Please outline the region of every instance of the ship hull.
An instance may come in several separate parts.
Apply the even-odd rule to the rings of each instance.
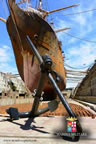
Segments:
[[[34,12],[28,12],[24,11],[18,7],[15,3],[13,3],[11,9],[14,10],[13,13],[13,15],[10,15],[7,20],[7,30],[9,34],[12,44],[15,56],[17,67],[20,75],[22,79],[25,83],[26,87],[32,92],[37,88],[38,82],[40,78],[40,66],[36,57],[32,52],[31,48],[26,39],[26,35],[28,35],[40,54],[42,56],[46,54],[48,54],[52,60],[53,61],[52,70],[56,71],[60,77],[60,81],[57,83],[60,89],[63,90],[65,87],[65,82],[66,84],[65,77],[65,72],[61,50],[60,45],[57,38],[55,33],[52,28],[44,19],[39,16]],[[47,78],[43,90],[48,99],[54,99],[56,95],[54,90]],[[14,25],[13,16],[14,15],[15,24]],[[56,76],[53,74],[54,79],[56,79]]]

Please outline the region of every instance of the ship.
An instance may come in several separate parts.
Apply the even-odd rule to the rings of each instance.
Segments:
[[[33,7],[28,7],[25,9],[19,8],[19,4],[26,1],[21,1],[18,3],[16,3],[16,0],[8,0],[9,7],[10,11],[10,15],[7,20],[1,19],[2,20],[7,23],[6,24],[8,33],[9,34],[13,49],[19,74],[28,89],[32,92],[37,88],[38,83],[40,79],[40,66],[36,57],[33,53],[29,44],[27,40],[26,39],[26,35],[29,36],[29,37],[41,56],[48,54],[52,60],[52,75],[61,91],[65,90],[66,84],[66,75],[64,65],[64,59],[62,53],[61,43],[58,39],[56,35],[56,31],[52,28],[51,24],[46,20],[47,15],[50,13],[64,9],[76,6],[77,5],[74,5],[49,12],[45,11],[42,7],[42,0],[39,0],[39,4],[37,9],[31,8]],[[46,100],[52,100],[56,98],[56,94],[54,89],[50,83],[48,79],[47,79],[43,89],[44,94]],[[57,77],[59,77],[59,80],[57,80]]]
[[[75,113],[71,109],[61,91],[65,89],[66,85],[66,75],[64,65],[64,60],[63,60],[61,43],[58,39],[56,35],[56,32],[52,27],[48,21],[46,20],[46,16],[50,13],[64,9],[76,6],[78,5],[75,5],[69,6],[65,8],[62,8],[48,12],[42,9],[42,0],[39,1],[39,5],[37,9],[31,8],[33,7],[28,7],[27,9],[23,9],[19,7],[15,0],[8,0],[9,9],[10,15],[7,20],[1,19],[2,21],[6,23],[8,34],[9,34],[13,49],[15,57],[18,70],[19,73],[27,88],[32,92],[37,89],[34,100],[33,102],[31,111],[27,112],[19,112],[17,108],[10,107],[10,108],[5,111],[10,115],[10,121],[17,120],[20,118],[31,118],[33,119],[44,113],[48,111],[52,112],[56,110],[58,107],[59,102],[60,104],[60,100],[68,113],[70,117],[76,117]],[[76,125],[77,133],[75,136],[62,136],[62,138],[71,141],[78,141],[80,137],[80,135],[76,135],[82,133],[82,129],[80,124],[78,120],[77,119]],[[43,90],[43,99],[48,100],[48,106],[44,108],[40,109],[39,110],[39,105],[42,92]],[[59,101],[57,98],[56,100],[58,94]],[[57,30],[57,32],[60,31],[62,30]]]

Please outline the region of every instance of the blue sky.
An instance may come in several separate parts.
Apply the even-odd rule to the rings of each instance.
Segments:
[[[59,8],[60,8],[74,4],[79,4],[77,3],[81,4],[77,7],[72,8],[51,14],[50,14],[48,18],[49,20],[54,22],[53,28],[54,26],[54,29],[69,27],[71,27],[71,29],[66,31],[65,32],[72,35],[86,40],[92,41],[94,42],[89,42],[80,40],[75,38],[68,35],[63,32],[58,33],[57,35],[59,40],[62,41],[62,50],[64,51],[65,55],[65,64],[67,64],[73,67],[75,67],[79,69],[85,70],[84,67],[87,66],[88,66],[93,63],[96,58],[96,22],[95,18],[96,14],[96,10],[86,13],[71,15],[66,15],[69,14],[84,11],[94,9],[96,8],[96,0],[49,0],[43,0],[43,6],[45,9],[52,10]],[[0,71],[4,72],[8,72],[17,73],[17,69],[16,67],[15,60],[12,48],[11,42],[6,29],[6,25],[2,22],[0,20]],[[0,0],[0,17],[7,19],[7,18],[9,14],[5,4],[6,4],[5,1],[6,0]],[[71,87],[76,85],[78,83],[68,83],[67,86]],[[35,0],[31,0],[33,8],[36,4],[36,2]]]

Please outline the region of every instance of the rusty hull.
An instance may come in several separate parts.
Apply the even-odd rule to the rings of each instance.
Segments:
[[[52,69],[53,70],[55,70],[60,76],[60,81],[58,84],[59,87],[62,91],[65,87],[65,73],[63,59],[59,42],[54,31],[50,25],[44,19],[39,16],[34,12],[24,11],[21,9],[13,2],[11,5],[11,8],[13,15],[10,15],[7,20],[7,30],[9,34],[12,44],[15,56],[17,67],[20,75],[25,84],[32,93],[33,91],[33,90],[37,88],[38,82],[40,78],[40,66],[36,58],[37,57],[33,55],[31,48],[28,43],[26,39],[26,35],[28,35],[36,47],[42,57],[44,54],[48,54],[51,58],[53,62]],[[45,95],[47,95],[52,99],[54,98],[55,94],[53,87],[51,85],[48,80],[45,83],[44,89]],[[14,25],[13,17],[14,15],[15,23]],[[21,42],[20,44],[20,40],[21,39]],[[19,39],[19,37],[20,35],[20,39]]]

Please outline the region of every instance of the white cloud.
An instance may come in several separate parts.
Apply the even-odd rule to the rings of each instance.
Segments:
[[[72,47],[67,51],[67,55],[66,55],[69,59],[66,63],[70,66],[74,68],[78,68],[76,69],[72,69],[74,70],[81,71],[79,70],[84,71],[86,71],[89,67],[93,65],[94,61],[96,58],[96,46],[95,44],[83,43],[85,44],[80,44],[80,46],[78,47],[74,46],[76,47]],[[71,83],[67,82],[67,87],[76,87],[78,83],[79,82],[75,83],[77,82]],[[68,69],[71,69],[67,67],[65,67]]]
[[[0,48],[0,62],[6,62],[10,59],[9,58],[8,55],[9,57],[8,51],[8,47],[6,46],[2,46],[4,47]]]
[[[70,48],[68,51],[67,55],[70,59],[69,64],[73,65],[71,66],[79,67],[85,65],[83,64],[89,65],[94,62],[94,61],[96,58],[96,45],[95,44],[91,44],[85,43],[86,44],[82,44],[78,47]]]
[[[78,15],[72,15],[64,17],[58,17],[58,27],[68,26],[73,28],[69,31],[68,30],[68,34],[69,32],[75,36],[85,39],[89,39],[89,40],[91,39],[87,36],[91,35],[89,34],[95,31],[94,30],[96,27],[96,22],[94,20],[94,15],[95,11],[91,11],[87,13],[76,14]],[[80,6],[72,8],[71,12],[68,13],[73,13],[85,11],[89,9],[93,9],[96,3],[96,1],[94,0],[91,2],[90,0],[86,1],[88,2],[80,0]],[[59,33],[61,34],[57,34],[59,35],[58,38],[63,39],[60,37],[64,36],[62,37],[66,36],[68,37],[67,35],[64,35],[64,33]],[[73,43],[77,40],[73,40],[73,38],[69,37],[70,40],[69,42],[71,45],[71,41]],[[65,12],[64,10],[62,14],[65,14]]]
[[[81,15],[77,15],[71,19],[77,24],[85,26],[87,24],[87,20],[86,19],[83,15],[79,14]]]
[[[83,39],[91,41],[96,41],[96,22],[94,18],[95,18],[96,11],[91,11],[87,13],[85,13],[61,17],[60,16],[58,17],[56,25],[58,29],[61,28],[67,27],[71,27],[72,29],[64,32],[71,34],[73,37],[69,36],[63,32],[57,33],[58,38],[62,41],[63,45],[62,47],[64,52],[65,52],[65,58],[66,56],[65,63],[66,63],[71,66],[78,69],[76,70],[85,70],[93,63],[96,58],[96,45],[95,43],[87,42],[74,38],[74,35],[75,36],[80,38]],[[93,0],[91,3],[91,0],[83,1],[84,0],[79,0],[80,4],[80,6],[72,8],[72,9],[66,12],[64,11],[63,10],[61,15],[63,14],[80,12],[88,10],[94,9],[96,4],[96,0]],[[68,83],[67,81],[67,87],[70,87],[75,86],[79,83]],[[67,69],[69,68],[67,67],[66,67]],[[75,70],[77,69],[73,69]],[[79,69],[80,68],[82,69]]]
[[[76,82],[77,83],[73,82],[75,83],[70,82],[70,83],[67,82],[66,88],[73,88],[77,86],[79,84]]]
[[[3,49],[10,50],[10,47],[6,45],[3,45]]]
[[[72,37],[68,36],[62,32],[58,33],[57,32],[58,39],[62,41],[63,45],[62,47],[65,53],[66,59],[69,59],[66,63],[74,67],[84,67],[84,64],[89,65],[96,59],[95,53],[96,55],[96,48],[95,44],[84,42]],[[55,19],[55,29],[58,29],[67,27],[71,27],[73,29],[66,31],[66,32],[78,37],[89,40],[96,41],[96,39],[94,35],[93,37],[93,33],[95,36],[96,30],[96,24],[95,17],[96,11],[90,11],[92,12],[81,14],[68,16],[62,17],[59,16],[57,19],[57,17],[53,18]],[[73,0],[64,2],[69,5],[70,5],[73,3],[80,3],[80,6],[72,8],[73,9],[68,9],[65,11],[61,11],[61,14],[73,13],[95,8],[96,4],[96,0],[81,0],[75,1],[77,0]],[[11,62],[11,57],[12,57],[11,53],[8,53],[9,50],[10,52],[10,48],[6,46],[2,46],[4,47],[0,48],[0,70],[8,71],[13,70],[11,71],[15,71],[15,67],[12,66],[8,63]],[[74,84],[71,83],[70,86],[72,85],[76,85],[76,83]],[[62,0],[62,2],[63,4],[63,0]]]
[[[12,66],[13,65],[9,65],[8,63],[1,63],[0,66],[0,72],[8,73],[12,72],[11,73],[17,74],[18,73],[17,68]]]
[[[4,72],[8,72],[17,73],[17,69],[15,64],[14,63],[14,57],[13,52],[9,46],[5,45],[1,46],[0,47],[0,71]]]

